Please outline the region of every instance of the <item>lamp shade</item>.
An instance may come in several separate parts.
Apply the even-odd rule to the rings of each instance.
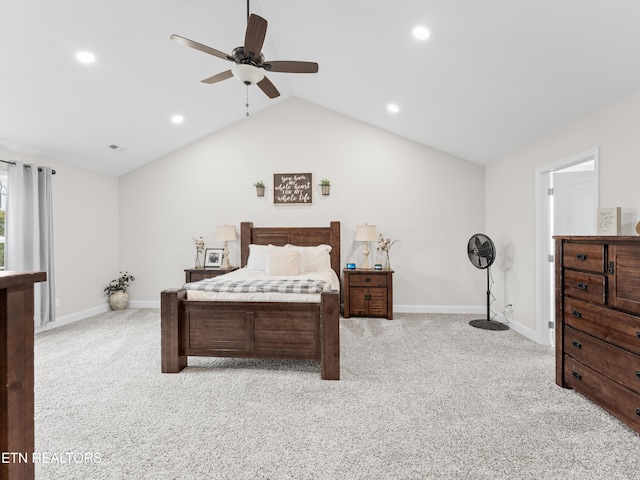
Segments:
[[[364,225],[358,225],[356,228],[355,241],[361,241],[365,242],[372,241],[376,241],[377,239],[376,225],[370,225],[366,224]]]
[[[236,230],[235,226],[231,225],[226,225],[222,226],[216,226],[216,241],[229,241],[236,240],[237,238]]]

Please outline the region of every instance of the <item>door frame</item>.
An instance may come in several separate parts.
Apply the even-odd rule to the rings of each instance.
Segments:
[[[555,297],[553,291],[555,280],[553,273],[550,273],[548,255],[554,255],[555,251],[549,251],[549,239],[551,235],[551,229],[548,202],[549,197],[548,192],[550,185],[550,175],[553,171],[560,170],[582,163],[593,160],[596,183],[596,205],[600,206],[599,191],[599,146],[572,156],[548,165],[536,168],[535,172],[535,263],[536,290],[535,294],[536,342],[546,345],[553,344],[553,330],[548,327],[548,313],[552,311],[555,304]]]

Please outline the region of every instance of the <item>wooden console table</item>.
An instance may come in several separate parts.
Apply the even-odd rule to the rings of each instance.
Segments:
[[[34,283],[46,281],[46,274],[42,272],[21,273],[15,272],[0,272],[0,454],[0,478],[4,480],[17,480],[34,479],[35,472],[32,456],[34,446]]]

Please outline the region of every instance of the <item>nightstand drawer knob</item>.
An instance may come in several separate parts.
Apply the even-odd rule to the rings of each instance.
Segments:
[[[581,349],[582,347],[581,343],[575,340],[574,340],[571,342],[574,347],[578,349]]]
[[[640,378],[640,370],[636,370],[636,372],[635,372],[637,377]]]
[[[636,415],[640,416],[640,408],[636,408]]]
[[[588,286],[588,284],[584,283],[578,283],[577,286],[577,288],[583,290],[587,290]]]
[[[640,331],[636,332],[636,336],[639,340],[640,338]]]
[[[583,261],[587,259],[587,255],[585,254],[577,254],[576,257],[578,260],[582,260]]]
[[[367,277],[366,279],[365,277],[365,282],[370,282],[373,280],[369,277]]]
[[[580,374],[576,371],[572,371],[572,374],[576,379],[581,380],[582,378],[581,374]]]
[[[581,318],[581,312],[577,311],[578,310],[573,310],[572,313],[573,316],[577,318]],[[639,331],[638,333],[640,333]]]

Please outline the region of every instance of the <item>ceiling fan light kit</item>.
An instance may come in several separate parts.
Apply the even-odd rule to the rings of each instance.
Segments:
[[[265,75],[264,75],[263,71],[254,66],[247,64],[236,64],[231,69],[232,74],[245,85],[254,85],[262,81]]]

